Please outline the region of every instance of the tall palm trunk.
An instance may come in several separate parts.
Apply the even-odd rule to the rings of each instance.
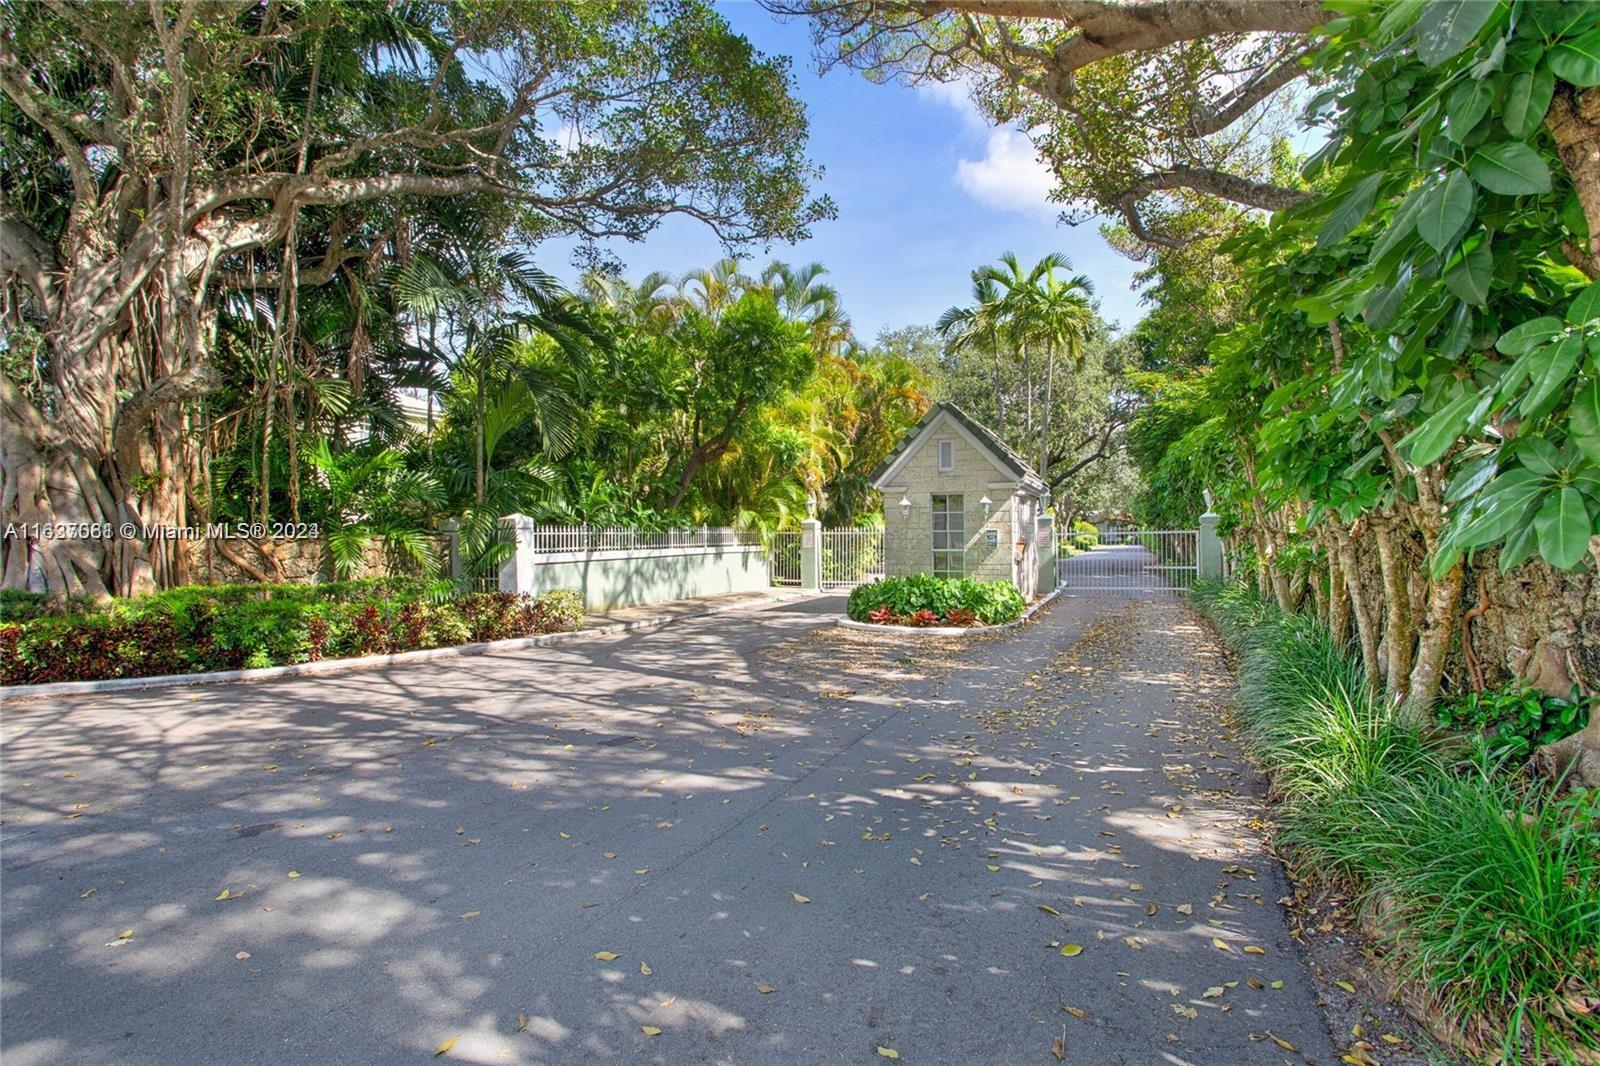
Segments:
[[[1052,339],[1047,341],[1047,355],[1043,409],[1041,413],[1041,425],[1039,445],[1039,462],[1038,471],[1042,479],[1048,484],[1049,464],[1049,443],[1053,395],[1053,383],[1056,361],[1056,345]]]

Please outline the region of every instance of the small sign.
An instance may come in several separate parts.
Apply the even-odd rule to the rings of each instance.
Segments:
[[[998,543],[998,531],[994,529],[989,529],[985,531],[986,544],[990,547],[996,547]]]
[[[809,548],[813,547],[815,542],[815,533],[811,530],[807,529],[802,532],[802,548]]]

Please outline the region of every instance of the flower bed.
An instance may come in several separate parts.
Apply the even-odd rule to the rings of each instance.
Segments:
[[[55,601],[16,596],[6,599],[0,627],[0,684],[16,685],[142,677],[270,666],[434,648],[572,630],[581,624],[584,613],[578,593],[560,589],[536,598],[502,593],[474,593],[457,596],[428,583],[408,578],[318,584],[195,586],[100,604]]]
[[[881,579],[853,590],[848,598],[847,615],[853,621],[877,624],[922,627],[965,627],[1002,624],[1014,621],[1021,616],[1026,605],[1017,589],[1007,581],[982,582],[969,579],[934,578],[928,574]]]

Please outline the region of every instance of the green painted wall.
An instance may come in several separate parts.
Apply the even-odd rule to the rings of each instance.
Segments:
[[[583,595],[586,608],[593,610],[658,603],[672,600],[740,592],[764,592],[772,588],[765,549],[758,546],[730,546],[724,547],[578,553],[525,557],[508,562],[501,570],[501,589],[539,594],[558,588],[578,589]],[[517,580],[517,567],[526,567],[527,581]]]

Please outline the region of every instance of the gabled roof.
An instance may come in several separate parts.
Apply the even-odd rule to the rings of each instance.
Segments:
[[[955,405],[947,402],[941,402],[933,406],[917,426],[907,433],[895,450],[874,470],[871,479],[873,486],[882,489],[881,481],[916,447],[925,439],[931,427],[943,416],[948,416],[982,448],[996,465],[1027,487],[1041,493],[1048,489],[1040,475],[1015,451],[989,429]]]

